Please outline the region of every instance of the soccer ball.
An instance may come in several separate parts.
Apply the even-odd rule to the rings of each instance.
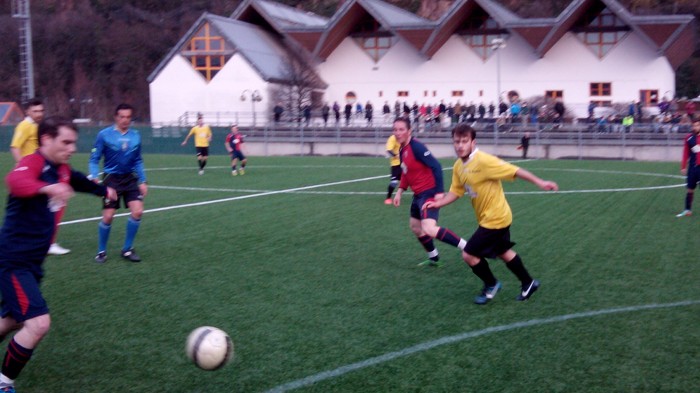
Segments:
[[[202,326],[192,331],[187,338],[186,347],[186,353],[189,359],[193,361],[196,366],[204,370],[216,370],[224,366],[233,356],[234,349],[232,341],[226,332],[215,327],[207,326]]]

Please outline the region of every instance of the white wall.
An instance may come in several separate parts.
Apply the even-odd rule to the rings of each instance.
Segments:
[[[257,120],[261,121],[263,117],[269,117],[269,102],[268,83],[263,80],[244,58],[235,53],[221,70],[208,84],[203,76],[193,69],[191,65],[181,56],[177,55],[167,64],[154,81],[150,85],[151,119],[152,123],[163,123],[172,124],[177,123],[178,118],[186,112],[196,112],[211,113],[210,117],[214,117],[214,113],[219,113],[222,117],[227,113],[228,118],[221,120],[225,123],[236,121],[246,125],[252,123],[252,105],[249,93],[246,93],[246,101],[241,101],[241,96],[244,90],[252,91],[257,90],[261,93],[263,100],[255,104]],[[214,120],[210,118],[205,120],[210,123]]]
[[[443,99],[445,103],[462,102],[497,102],[498,53],[483,61],[459,36],[453,35],[430,60],[421,57],[415,48],[401,40],[376,64],[350,37],[346,38],[317,70],[322,79],[329,85],[324,98],[328,102],[338,101],[343,106],[347,91],[354,91],[361,103],[372,102],[378,116],[385,100],[393,107],[395,101],[437,104]],[[500,55],[501,93],[516,89],[523,98],[543,95],[546,90],[562,90],[566,106],[581,118],[587,116],[590,82],[612,82],[612,97],[606,98],[617,103],[637,100],[641,89],[658,90],[661,96],[675,93],[675,75],[667,60],[632,32],[601,60],[588,49],[573,34],[568,33],[541,59],[536,57],[532,48],[516,34],[511,35]],[[245,89],[260,91],[264,100],[256,104],[257,124],[268,120],[270,115],[270,87],[240,55],[236,54],[208,85],[181,55],[175,56],[150,85],[152,122],[175,123],[183,113],[196,111],[242,113],[246,119],[238,119],[243,125],[252,122],[250,99],[241,103],[240,96]],[[455,90],[464,90],[464,97],[454,97],[450,94]],[[397,91],[409,91],[409,97],[397,97]]]
[[[498,53],[483,61],[459,36],[453,35],[430,60],[422,59],[416,50],[404,42],[398,42],[376,65],[351,38],[346,38],[318,69],[321,76],[330,85],[325,94],[327,100],[343,103],[346,92],[354,91],[362,104],[369,100],[377,107],[388,101],[392,106],[397,99],[401,101],[436,104],[440,102],[495,102],[498,89]],[[601,60],[573,35],[568,33],[541,59],[536,57],[530,46],[516,34],[511,35],[500,55],[500,90],[504,98],[506,91],[517,90],[523,98],[544,95],[545,90],[563,90],[565,104],[579,116],[585,117],[590,99],[589,90],[591,82],[612,82],[612,96],[608,98],[614,102],[625,102],[638,99],[640,89],[655,89],[663,96],[666,91],[675,92],[675,75],[666,59],[657,55],[649,45],[632,32]],[[462,97],[451,97],[452,90],[462,90],[466,94]],[[409,96],[405,98],[396,95],[399,90],[409,90]]]

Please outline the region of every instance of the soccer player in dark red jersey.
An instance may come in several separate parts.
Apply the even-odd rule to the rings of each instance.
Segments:
[[[700,179],[700,115],[697,115],[692,124],[692,132],[685,137],[684,142],[683,156],[681,163],[681,173],[687,175],[687,191],[685,199],[685,207],[683,211],[675,216],[678,217],[692,216],[692,205],[694,196],[694,192]]]
[[[418,266],[441,266],[439,259],[439,253],[433,242],[434,238],[463,250],[466,245],[466,241],[448,229],[438,226],[439,208],[421,209],[426,202],[442,197],[444,193],[444,186],[441,165],[424,144],[412,138],[410,122],[408,118],[399,117],[393,122],[393,134],[401,146],[399,154],[401,161],[402,174],[399,186],[393,200],[394,207],[400,206],[403,192],[410,187],[414,194],[410,210],[410,220],[409,224],[411,229],[428,254],[428,259]]]
[[[231,126],[230,133],[226,136],[225,146],[231,157],[231,162],[232,176],[241,175],[245,175],[245,168],[247,164],[247,159],[243,151],[244,142],[243,137],[240,133],[237,125],[235,124]],[[240,170],[237,170],[237,163],[240,162],[241,166]]]
[[[51,322],[48,308],[39,287],[43,274],[42,265],[49,249],[54,231],[55,212],[63,207],[76,191],[89,193],[116,200],[116,191],[94,183],[83,174],[72,170],[67,162],[76,150],[77,128],[68,120],[52,116],[40,123],[38,128],[39,148],[36,152],[22,158],[6,178],[9,194],[4,223],[0,232],[0,292],[2,296],[2,311],[0,321],[0,340],[14,330],[18,330],[8,345],[1,368],[0,381],[0,392],[14,392],[14,381],[29,360],[34,349],[47,333]]]

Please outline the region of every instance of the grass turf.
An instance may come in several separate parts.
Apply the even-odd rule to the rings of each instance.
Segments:
[[[79,391],[84,392],[260,392],[350,364],[358,367],[298,388],[306,392],[517,392],[527,389],[551,392],[688,392],[700,386],[697,361],[700,356],[699,310],[698,217],[678,219],[673,215],[682,209],[684,186],[676,163],[596,161],[526,161],[518,165],[559,183],[562,193],[540,194],[533,185],[520,180],[505,186],[514,215],[512,236],[527,268],[543,285],[528,303],[515,302],[519,282],[498,260],[490,263],[505,289],[485,308],[471,304],[481,285],[452,247],[437,243],[447,267],[434,270],[415,267],[426,255],[408,228],[409,197],[399,209],[382,204],[388,181],[388,162],[380,158],[298,157],[252,157],[245,176],[231,177],[226,156],[211,156],[205,175],[199,177],[193,157],[150,155],[146,157],[150,188],[143,223],[134,245],[144,261],[137,265],[119,259],[126,218],[114,220],[106,265],[95,265],[99,203],[95,197],[79,195],[70,202],[58,239],[72,254],[46,259],[43,290],[52,312],[52,328],[17,381],[19,392]],[[231,334],[237,354],[232,364],[211,373],[196,369],[183,355],[187,333],[201,325],[215,325]],[[470,202],[462,200],[442,209],[440,223],[467,238],[476,227]],[[74,167],[85,170],[86,155],[73,158]],[[11,159],[8,154],[0,156],[0,165],[9,169]],[[442,160],[449,186],[451,160]],[[454,342],[432,346],[443,337],[457,337]],[[642,308],[690,301],[673,307]],[[631,309],[596,314],[625,306]],[[388,353],[386,361],[372,360]]]

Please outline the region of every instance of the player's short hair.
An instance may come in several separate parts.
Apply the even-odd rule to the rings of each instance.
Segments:
[[[695,114],[691,116],[691,120],[693,123],[698,122],[700,122],[700,114]]]
[[[36,106],[43,105],[43,103],[41,99],[37,98],[31,98],[24,103],[24,109],[27,110],[31,107]]]
[[[474,140],[476,139],[476,130],[467,123],[459,123],[453,128],[452,133],[453,139],[455,136],[459,137],[463,137],[470,136],[471,139]]]
[[[114,113],[115,117],[116,116],[120,110],[131,110],[133,114],[134,110],[134,108],[130,104],[124,103],[122,103],[118,105],[117,106]]]
[[[71,129],[77,133],[79,128],[71,121],[67,118],[60,116],[50,116],[45,119],[39,123],[38,128],[38,136],[39,142],[41,145],[42,136],[47,135],[53,139],[57,137],[59,132],[58,131],[60,127],[65,127]]]
[[[395,118],[394,123],[399,122],[404,122],[408,130],[412,129],[411,128],[411,122],[409,118],[408,117],[400,116]]]

